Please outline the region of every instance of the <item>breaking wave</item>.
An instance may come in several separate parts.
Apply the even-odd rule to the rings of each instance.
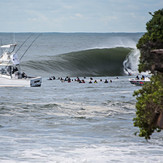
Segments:
[[[129,73],[133,75],[134,73],[134,75],[138,74],[138,66],[139,62],[140,52],[138,49],[134,48],[130,53],[126,59],[123,63],[124,69],[125,74],[129,74]]]
[[[34,70],[38,72],[38,71],[42,71],[40,73],[52,74],[56,75],[81,76],[108,76],[123,75],[129,71],[126,69],[132,69],[131,65],[133,61],[131,60],[132,56],[129,60],[129,56],[133,53],[137,56],[139,54],[135,54],[135,53],[132,48],[120,47],[116,47],[114,48],[92,49],[73,52],[62,54],[55,56],[50,56],[45,60],[32,60],[26,61],[22,64],[23,68],[29,70],[30,72]],[[133,60],[134,60],[138,58],[133,58]]]

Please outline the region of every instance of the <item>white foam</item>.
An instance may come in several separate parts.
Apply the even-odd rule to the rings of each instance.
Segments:
[[[148,163],[152,163],[156,162],[161,163],[163,159],[163,155],[161,154],[161,148],[156,150],[156,147],[151,148],[144,144],[142,147],[142,144],[130,144],[130,147],[126,144],[122,144],[117,146],[113,143],[114,144],[100,145],[79,146],[72,148],[66,147],[59,147],[58,149],[50,147],[51,148],[48,147],[37,149],[26,150],[21,152],[19,156],[22,156],[18,159],[26,160],[30,160],[33,162],[37,162],[58,163],[101,163],[116,162],[135,163],[139,162]],[[158,150],[160,153],[157,154],[152,152]]]
[[[135,49],[132,50],[126,59],[123,63],[124,67],[124,71],[126,74],[130,73],[134,75],[137,74],[138,74],[138,66],[139,62],[140,52],[139,50],[135,48]]]

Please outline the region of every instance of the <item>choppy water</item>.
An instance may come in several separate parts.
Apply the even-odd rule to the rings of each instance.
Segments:
[[[133,135],[139,129],[134,127],[132,119],[135,117],[135,106],[136,100],[132,95],[134,90],[141,88],[132,85],[128,82],[129,76],[123,76],[110,76],[104,75],[100,77],[98,73],[93,76],[93,81],[96,79],[98,83],[89,84],[90,77],[85,78],[86,83],[79,83],[75,81],[70,83],[57,80],[47,80],[50,75],[59,75],[63,77],[70,74],[75,75],[76,69],[69,69],[69,71],[58,69],[52,66],[42,68],[39,62],[40,68],[31,66],[28,68],[27,63],[36,62],[38,58],[41,63],[45,63],[46,59],[50,62],[49,57],[55,58],[56,55],[68,55],[68,63],[71,52],[76,51],[84,55],[88,55],[90,47],[93,42],[81,43],[81,38],[85,40],[90,40],[90,35],[86,37],[81,34],[70,34],[63,37],[64,34],[43,34],[35,44],[33,52],[28,54],[30,55],[22,61],[26,64],[23,68],[29,73],[36,74],[43,77],[43,85],[39,88],[0,88],[0,162],[53,162],[84,163],[127,162],[162,162],[163,158],[162,151],[163,147],[163,143],[162,133],[157,133],[152,135],[152,139],[148,142],[143,138]],[[123,36],[116,34],[116,36],[99,34],[91,35],[92,37],[97,39],[93,41],[97,43],[96,49],[101,41],[112,40],[115,42],[121,37],[125,40],[129,38],[135,42],[140,35],[123,35]],[[28,34],[18,34],[14,37],[20,42]],[[11,34],[3,34],[3,36],[7,40]],[[104,83],[105,78],[113,83]],[[77,47],[76,39],[80,42],[80,47]],[[125,41],[126,47],[131,48]],[[45,38],[49,40],[45,45]],[[72,38],[76,41],[69,42]],[[61,42],[63,49],[56,49],[61,47]],[[68,47],[68,42],[72,46]],[[82,75],[88,76],[84,72]],[[118,59],[118,65],[121,65]],[[56,43],[53,48],[54,41]],[[72,77],[74,80],[76,77]],[[86,49],[86,54],[84,52]]]

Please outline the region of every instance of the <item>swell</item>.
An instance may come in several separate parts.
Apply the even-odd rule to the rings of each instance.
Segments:
[[[62,54],[55,56],[50,57],[50,56],[45,60],[40,60],[38,61],[34,60],[30,60],[23,63],[23,68],[25,68],[29,70],[33,70],[37,71],[46,72],[47,74],[75,76],[106,76],[123,75],[124,73],[124,68],[123,63],[128,55],[132,50],[131,48],[117,47],[115,48],[94,49],[93,49],[67,53],[66,54]]]

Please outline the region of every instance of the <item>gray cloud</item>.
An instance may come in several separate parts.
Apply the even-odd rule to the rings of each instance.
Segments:
[[[29,0],[0,0],[0,19],[1,23],[0,30],[2,32],[138,32],[145,31],[145,25],[147,21],[151,18],[148,13],[149,11],[153,12],[156,10],[160,9],[160,6],[163,6],[162,0],[155,0],[157,1],[149,0],[91,0]]]

